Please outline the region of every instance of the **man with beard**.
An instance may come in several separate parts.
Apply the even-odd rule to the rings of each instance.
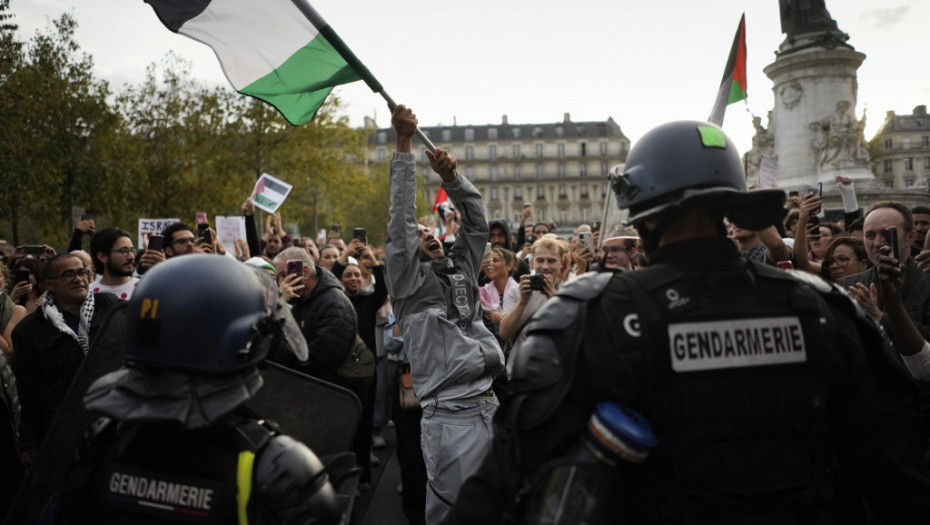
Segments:
[[[124,300],[128,300],[140,279],[133,277],[135,252],[132,245],[130,234],[126,230],[110,227],[95,233],[91,241],[91,251],[94,267],[98,278],[91,286],[91,291],[95,293],[111,293]]]

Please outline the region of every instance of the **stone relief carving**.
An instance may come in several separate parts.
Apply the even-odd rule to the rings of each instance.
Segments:
[[[803,89],[801,84],[796,80],[792,80],[781,88],[779,92],[783,105],[787,110],[791,110],[797,106],[803,94]]]
[[[756,131],[752,139],[752,147],[747,156],[747,175],[753,177],[757,175],[761,165],[763,157],[776,159],[775,150],[775,124],[773,120],[773,111],[768,111],[767,120],[768,127],[761,126],[761,117],[755,116],[752,118],[753,125]]]
[[[815,133],[810,145],[814,154],[819,172],[861,166],[869,166],[869,156],[864,136],[866,117],[864,113],[861,120],[857,121],[849,110],[852,104],[848,101],[842,100],[836,103],[836,108],[833,114],[820,120],[809,123],[809,128]]]

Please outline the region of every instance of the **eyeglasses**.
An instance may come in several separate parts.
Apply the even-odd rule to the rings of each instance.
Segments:
[[[627,251],[627,249],[623,247],[617,246],[610,246],[608,247],[604,247],[603,250],[608,253],[622,253]]]
[[[176,240],[172,241],[172,245],[177,244],[183,243],[188,244],[192,244],[196,242],[196,238],[194,237],[187,237],[189,238],[174,239]]]
[[[823,261],[825,265],[829,266],[835,263],[839,266],[845,266],[852,260],[862,260],[858,258],[853,258],[843,255],[837,255],[839,256],[827,258]]]
[[[133,253],[134,253],[134,249],[131,247],[125,247],[115,250],[111,250],[111,253],[119,253],[124,256],[127,256]]]
[[[79,278],[86,279],[89,275],[89,270],[82,268],[77,270],[67,270],[56,276],[50,277],[51,280],[59,279],[72,280],[76,277],[81,277]]]

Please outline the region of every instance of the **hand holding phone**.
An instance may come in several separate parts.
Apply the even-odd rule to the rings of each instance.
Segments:
[[[353,239],[357,239],[362,243],[367,245],[367,232],[365,228],[355,228],[353,231]]]
[[[810,185],[808,189],[808,193],[814,194],[818,197],[822,197],[822,183],[818,183]],[[816,215],[821,212],[822,206],[818,206],[817,208],[811,211],[811,215]]]
[[[163,249],[164,241],[164,236],[160,235],[151,235],[148,239],[147,250],[159,251]]]
[[[300,260],[287,260],[286,265],[286,270],[288,275],[295,275],[302,276],[303,272],[303,262]]]
[[[583,231],[579,233],[579,244],[582,249],[588,249],[592,255],[594,252],[593,234],[591,232]]]
[[[898,242],[897,227],[892,226],[885,229],[883,233],[885,238],[886,244],[890,247],[891,251],[891,257],[899,260],[899,247]]]

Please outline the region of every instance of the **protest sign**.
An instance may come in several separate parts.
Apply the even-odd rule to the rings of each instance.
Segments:
[[[140,249],[146,246],[145,239],[145,234],[147,233],[151,235],[160,235],[166,227],[174,223],[180,222],[180,219],[176,218],[141,218],[138,222],[138,236],[137,245]]]
[[[281,205],[292,189],[292,185],[282,181],[264,172],[256,183],[252,193],[252,200],[255,206],[269,213],[274,213]]]
[[[245,218],[241,216],[215,216],[215,230],[220,241],[228,253],[235,254],[235,238],[246,240]]]

